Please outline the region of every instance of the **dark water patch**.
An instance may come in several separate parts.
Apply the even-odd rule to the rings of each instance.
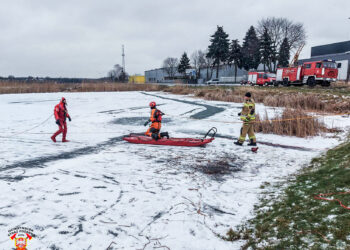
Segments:
[[[178,99],[161,96],[148,93],[142,92],[142,94],[152,96],[163,99],[174,101],[187,104],[205,107],[206,109],[206,110],[199,112],[191,116],[190,117],[194,119],[204,119],[212,116],[216,114],[224,111],[226,109],[218,107],[209,105],[207,104],[198,103],[193,101],[189,101]]]
[[[204,210],[205,211],[206,211],[217,214],[222,214],[237,215],[234,213],[232,213],[228,211],[225,211],[218,207],[207,204],[203,204]]]
[[[2,180],[10,182],[16,181],[14,182],[19,181],[20,181],[24,179],[24,176],[13,176],[15,177],[7,176],[2,176],[1,178],[0,176],[0,180]]]
[[[149,106],[136,106],[138,107],[134,107],[123,109],[115,109],[103,111],[97,112],[99,113],[116,114],[123,113],[121,112],[127,113],[128,111],[132,111],[144,109],[149,109]],[[157,106],[161,106],[164,104],[157,104]]]
[[[57,99],[53,100],[41,100],[33,101],[35,100],[31,101],[30,100],[24,101],[18,101],[10,102],[7,104],[27,104],[25,105],[30,104],[36,103],[49,102],[57,102],[58,104],[59,100]]]
[[[12,217],[16,217],[16,215],[11,213],[7,214],[1,214],[0,212],[0,217],[6,217],[4,218]]]
[[[61,219],[66,219],[66,217],[62,214],[58,214],[60,215],[56,215],[53,219],[55,220],[56,219],[63,220]]]
[[[211,159],[205,159],[200,162],[196,161],[198,162],[192,166],[194,169],[208,175],[218,176],[232,174],[230,173],[241,171],[243,166],[245,165],[243,160],[242,160],[237,156],[225,156],[213,160]]]
[[[117,184],[121,184],[116,180],[115,179],[115,178],[111,176],[109,176],[103,175],[103,177],[111,181],[112,181]]]
[[[104,186],[95,186],[92,188],[101,189],[106,189],[108,187]]]
[[[75,236],[82,232],[83,232],[83,228],[82,224],[79,224],[78,226],[78,230],[72,235]]]
[[[161,217],[164,213],[163,212],[159,212],[158,214],[153,217],[153,219],[154,221],[160,219],[158,218],[162,218]]]
[[[216,106],[223,107],[227,107],[240,109],[240,110],[243,108],[239,107],[241,108],[237,107],[234,107],[230,104],[216,104]]]
[[[90,217],[91,220],[93,220],[97,217],[106,213],[107,210],[111,209],[116,205],[119,203],[123,196],[124,192],[124,191],[121,190],[117,199],[110,207],[103,210],[99,212],[93,216]]]
[[[49,249],[52,250],[61,250],[63,249],[58,247],[54,244],[50,246]]]
[[[309,148],[303,147],[290,145],[286,145],[274,143],[263,141],[258,140],[257,143],[259,144],[268,146],[276,148],[282,148],[308,152],[319,151],[316,149]],[[197,130],[193,130],[185,129],[183,130],[177,130],[176,132],[193,135],[194,134],[204,134],[207,132]],[[238,140],[238,137],[235,136],[225,135],[217,133],[215,136],[215,138],[220,138],[225,139],[232,140],[232,143]]]
[[[193,109],[184,113],[180,114],[180,116],[182,116],[193,112],[200,109],[201,108],[195,108],[197,109]]]
[[[109,123],[121,125],[126,125],[131,126],[129,125],[136,126],[141,126],[143,127],[145,122],[149,120],[149,117],[121,117],[123,118],[119,118],[115,119]],[[171,123],[172,121],[172,119],[168,118],[164,118],[163,117],[162,122],[167,123]]]
[[[45,164],[56,161],[60,160],[64,160],[76,158],[81,156],[86,155],[97,153],[109,147],[113,146],[117,143],[122,142],[123,136],[118,136],[120,137],[115,137],[108,140],[104,142],[99,143],[93,146],[89,146],[81,148],[67,152],[59,153],[61,154],[53,155],[43,156],[28,160],[18,162],[8,165],[3,166],[5,167],[0,168],[0,171],[4,171],[17,168],[41,168],[45,166]],[[23,177],[19,176],[18,177],[13,177],[13,180],[17,180],[15,178],[19,180],[23,179]],[[67,170],[66,173],[70,173]]]
[[[114,237],[118,237],[119,234],[110,230],[108,230],[108,234],[110,234],[114,236]]]
[[[82,175],[75,174],[74,176],[80,178],[86,178],[86,176],[82,176]]]
[[[256,143],[260,144],[277,148],[282,148],[295,150],[302,151],[312,152],[313,151],[318,151],[315,149],[309,148],[297,146],[287,145],[280,144],[263,141],[258,140],[258,142]],[[228,139],[234,141],[238,140],[238,137],[224,135],[220,134],[216,134],[215,138],[216,137],[219,138]]]
[[[67,196],[80,194],[82,192],[72,192],[70,193],[60,193],[57,195],[62,196]]]
[[[115,114],[116,114],[126,111],[123,109],[116,109],[114,110],[109,110],[97,112],[100,113]]]

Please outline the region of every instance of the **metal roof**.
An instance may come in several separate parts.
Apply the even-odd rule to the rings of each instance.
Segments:
[[[350,52],[350,41],[343,41],[345,42],[341,42],[330,44],[312,47],[311,50],[311,57],[321,56],[334,54],[338,54],[343,53]]]

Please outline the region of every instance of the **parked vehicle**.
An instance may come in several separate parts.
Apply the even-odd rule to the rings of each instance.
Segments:
[[[235,77],[221,77],[219,78],[215,78],[210,80],[206,82],[208,85],[213,84],[226,84],[233,83],[231,84],[235,83]]]
[[[338,75],[338,70],[335,61],[331,60],[324,60],[322,61],[306,62],[301,65],[283,68],[277,68],[277,75],[276,80],[277,84],[282,84],[285,86],[289,86],[292,84],[297,84],[301,85],[306,84],[311,87],[313,87],[317,84],[321,84],[323,86],[330,86],[331,82],[336,82]]]
[[[240,83],[242,85],[247,85],[248,83],[248,76],[246,75],[244,75],[241,80]]]
[[[213,84],[218,84],[219,83],[219,79],[217,78],[213,78],[215,79],[212,79],[206,82],[206,84],[210,85]]]
[[[266,72],[249,72],[248,75],[248,84],[255,85],[263,86],[272,85],[275,83],[276,79],[276,75],[272,73]]]

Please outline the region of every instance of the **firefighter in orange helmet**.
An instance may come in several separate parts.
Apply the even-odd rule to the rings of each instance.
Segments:
[[[162,119],[162,115],[165,115],[161,111],[156,108],[156,104],[153,100],[149,105],[151,109],[151,113],[150,118],[144,125],[145,126],[147,126],[150,121],[151,123],[151,124],[149,128],[146,132],[145,135],[149,136],[156,140],[165,137],[169,138],[169,136],[168,132],[166,132],[160,133]]]

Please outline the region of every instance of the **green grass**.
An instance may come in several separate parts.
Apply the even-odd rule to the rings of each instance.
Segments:
[[[261,200],[261,204],[256,207],[256,217],[243,226],[234,230],[230,230],[224,238],[227,240],[248,239],[244,248],[250,247],[254,249],[350,249],[350,210],[344,209],[336,202],[321,201],[314,198],[317,194],[350,191],[350,142],[328,151],[326,155],[313,160],[309,167],[302,170],[282,193],[278,199],[271,198],[273,193],[268,194]],[[346,195],[336,195],[331,198],[339,198],[345,205],[350,206],[350,194]],[[265,184],[261,188],[266,188]]]

